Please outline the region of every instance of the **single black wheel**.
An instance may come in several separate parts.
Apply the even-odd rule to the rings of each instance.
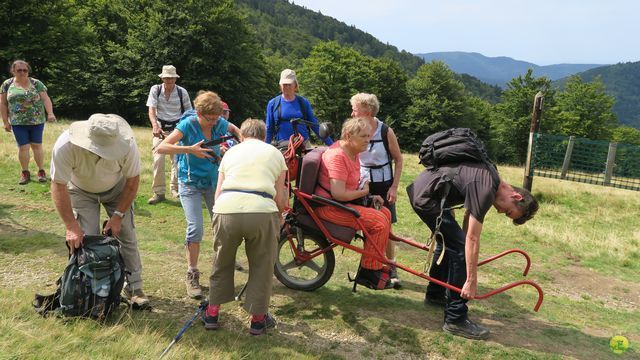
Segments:
[[[311,291],[321,287],[329,280],[333,273],[335,264],[335,257],[332,249],[305,261],[305,257],[315,252],[330,246],[327,240],[315,234],[298,231],[295,227],[291,227],[293,245],[297,248],[301,255],[296,259],[294,250],[289,242],[287,231],[283,231],[278,244],[277,253],[277,259],[274,268],[275,275],[280,282],[289,288],[296,290]],[[297,237],[300,232],[302,241]]]

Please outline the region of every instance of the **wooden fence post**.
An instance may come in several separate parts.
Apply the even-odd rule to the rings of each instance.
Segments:
[[[534,100],[532,116],[530,129],[529,140],[526,159],[523,183],[523,187],[529,191],[531,191],[533,179],[533,173],[531,165],[533,148],[534,142],[534,138],[535,134],[539,131],[541,115],[543,106],[544,96],[540,90],[535,96]]]
[[[617,147],[617,143],[614,142],[609,144],[608,154],[607,159],[605,172],[604,185],[606,186],[610,186],[614,168],[615,166],[615,159]]]
[[[571,159],[573,149],[575,142],[575,136],[570,136],[565,155],[561,172],[561,179],[565,179],[567,174]]]

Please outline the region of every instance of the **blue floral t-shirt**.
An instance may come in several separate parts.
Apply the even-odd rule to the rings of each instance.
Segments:
[[[204,189],[217,186],[218,171],[220,154],[220,145],[212,147],[215,155],[211,158],[199,158],[191,154],[180,154],[178,157],[178,176],[179,182],[202,189]],[[202,140],[207,140],[198,121],[196,111],[190,110],[184,113],[175,130],[180,131],[183,135],[180,145],[189,146],[197,143]],[[221,117],[212,129],[209,139],[214,140],[224,136],[228,129],[228,121]]]

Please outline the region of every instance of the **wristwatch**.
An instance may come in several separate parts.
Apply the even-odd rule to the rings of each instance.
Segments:
[[[115,215],[116,215],[121,218],[124,218],[125,214],[124,213],[119,211],[120,210],[116,210],[112,213]]]

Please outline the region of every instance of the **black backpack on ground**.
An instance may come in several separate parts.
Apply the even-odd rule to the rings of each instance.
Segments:
[[[120,254],[120,246],[117,238],[101,235],[84,235],[83,246],[75,250],[69,259],[63,274],[57,281],[58,287],[55,293],[50,295],[44,295],[36,294],[33,306],[38,313],[44,316],[52,312],[68,316],[88,317],[99,320],[104,320],[113,309],[117,308],[121,301],[120,295],[124,284],[125,276],[124,263]]]
[[[430,170],[437,170],[440,165],[453,164],[467,162],[484,162],[495,168],[494,163],[490,160],[485,147],[483,143],[474,132],[467,128],[451,128],[428,136],[422,143],[419,153],[419,157],[420,163]]]

